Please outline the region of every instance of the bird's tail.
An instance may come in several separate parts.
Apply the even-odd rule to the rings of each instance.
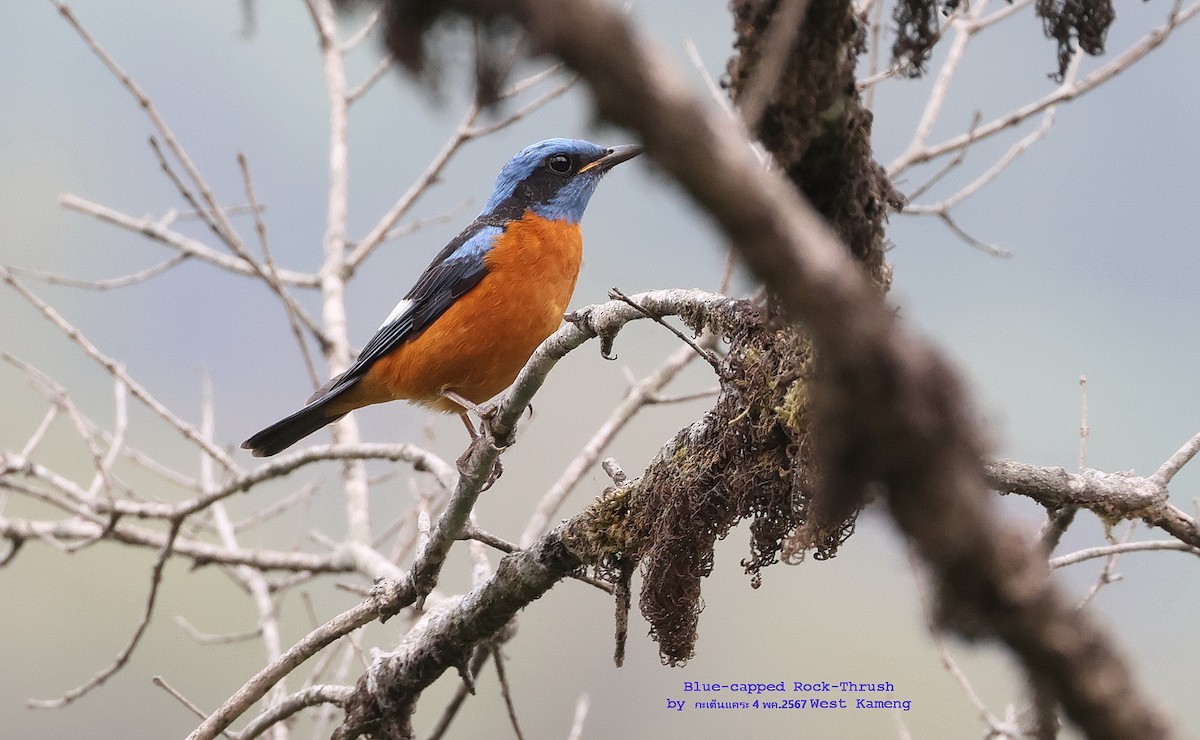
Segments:
[[[310,404],[293,414],[271,425],[255,434],[242,443],[241,447],[251,451],[255,457],[266,457],[275,455],[303,438],[340,419],[345,413],[337,414],[329,413],[327,408],[330,397],[326,397]]]

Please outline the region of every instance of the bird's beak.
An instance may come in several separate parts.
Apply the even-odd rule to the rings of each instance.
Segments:
[[[644,151],[643,147],[636,145],[622,145],[610,148],[600,158],[581,167],[578,172],[583,173],[593,169],[602,173],[616,165],[638,156]]]

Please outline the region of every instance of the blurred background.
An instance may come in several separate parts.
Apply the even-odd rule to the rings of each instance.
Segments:
[[[974,235],[1015,253],[999,260],[965,244],[934,219],[892,216],[894,298],[912,327],[934,339],[966,374],[999,456],[1075,470],[1079,461],[1080,375],[1088,376],[1089,467],[1148,475],[1200,428],[1199,244],[1194,217],[1200,198],[1200,24],[1192,23],[1131,70],[1062,109],[1049,136],[954,214]],[[706,581],[697,655],[685,668],[664,668],[636,613],[624,668],[612,666],[612,602],[594,588],[566,581],[520,615],[518,636],[506,645],[508,679],[527,737],[565,737],[580,693],[592,702],[584,736],[725,738],[729,736],[900,737],[977,737],[986,731],[932,646],[904,545],[877,511],[868,511],[836,560],[770,568],[756,591],[741,572],[747,532],[735,529],[719,548],[714,575]],[[0,575],[0,738],[177,737],[197,720],[149,679],[160,675],[205,711],[216,707],[264,663],[260,642],[199,646],[174,621],[178,614],[205,633],[245,632],[257,621],[251,601],[215,568],[168,566],[155,619],[129,665],[99,689],[62,711],[28,710],[26,699],[57,697],[103,668],[126,643],[143,610],[154,553],[103,544],[71,555],[31,542]],[[320,263],[327,193],[328,112],[315,34],[303,3],[256,3],[251,23],[239,2],[78,0],[71,7],[152,99],[225,205],[245,202],[235,155],[248,156],[275,258],[284,267],[313,271]],[[139,217],[184,208],[146,143],[153,131],[139,107],[48,3],[20,2],[6,6],[0,44],[0,263],[94,279],[132,273],[170,256],[162,246],[59,207],[68,192]],[[136,287],[98,293],[25,281],[180,416],[198,423],[204,378],[213,382],[218,441],[233,444],[294,408],[311,390],[282,309],[262,284],[193,262]],[[603,301],[609,288],[717,287],[725,257],[723,240],[675,187],[641,159],[611,173],[584,219],[586,259],[573,306]],[[573,353],[553,372],[518,445],[505,455],[506,475],[477,507],[481,527],[515,541],[534,504],[624,394],[626,369],[641,378],[678,345],[662,328],[643,321],[619,335],[616,362],[604,362],[593,344]],[[441,246],[479,210],[501,165],[525,144],[553,136],[584,137],[608,145],[629,141],[623,131],[596,126],[584,91],[576,89],[496,136],[467,144],[410,218],[451,217],[380,249],[350,287],[348,306],[352,340],[360,346]],[[1087,609],[1112,629],[1145,685],[1190,735],[1200,734],[1194,675],[1200,562],[1182,553],[1139,553],[1118,560],[1119,582],[1105,587]],[[426,166],[453,130],[468,103],[465,65],[446,72],[436,93],[394,71],[351,110],[350,124],[350,238],[363,236]],[[932,141],[965,131],[977,109],[986,120],[1054,90],[1055,51],[1028,8],[972,44]],[[667,699],[733,698],[684,696],[683,682],[891,681],[910,712],[667,711]],[[97,423],[113,423],[112,380],[8,287],[0,290],[0,349],[52,375]],[[633,4],[633,18],[704,88],[682,45],[694,39],[709,73],[719,76],[730,53],[731,19],[720,1],[644,2]],[[320,486],[311,504],[246,537],[243,545],[317,549],[306,532],[343,536],[337,466],[331,463],[229,502],[241,517],[311,481]],[[394,403],[357,413],[367,441],[413,441],[453,460],[466,442],[458,421]],[[891,79],[875,92],[875,143],[885,164],[906,148],[933,82]],[[1020,673],[995,645],[951,643],[952,652],[993,715],[1022,698]],[[674,432],[704,411],[700,402],[648,408],[609,451],[634,474]],[[0,446],[19,450],[45,413],[46,402],[14,367],[0,364]],[[285,645],[359,601],[332,584],[350,576],[311,583],[312,613],[295,593],[282,602]],[[491,665],[451,735],[503,737],[511,733]],[[130,443],[194,475],[198,464],[185,441],[134,403]],[[1084,61],[1085,75],[1164,21],[1169,3],[1122,4],[1103,59]],[[42,451],[41,462],[86,481],[91,459],[68,425],[59,425]],[[407,472],[373,488],[374,527],[380,532],[413,501]],[[987,168],[1015,138],[982,143],[924,202],[948,195]],[[447,674],[425,695],[417,733],[427,735],[459,679]],[[1059,551],[1104,544],[1104,525],[1082,513]],[[1095,582],[1102,560],[1055,573],[1062,586],[1081,598]],[[1005,499],[1000,504],[1020,527],[1035,533],[1043,514],[1029,502]],[[1172,484],[1176,504],[1191,512],[1200,475],[1192,464]],[[563,510],[569,516],[602,491],[607,477],[591,472]],[[442,578],[447,592],[469,588],[469,563],[457,552]],[[366,78],[380,56],[369,42],[349,60],[351,84]],[[388,648],[398,635],[394,623],[368,628],[363,645]],[[705,367],[692,367],[675,387],[682,392],[712,385]],[[48,511],[10,497],[4,516],[50,516]],[[208,240],[201,225],[179,222],[180,231]],[[234,221],[252,244],[252,222],[243,215]],[[171,500],[178,491],[150,489],[140,495]],[[897,183],[906,192],[922,181],[914,175]],[[344,16],[343,37],[363,19]]]

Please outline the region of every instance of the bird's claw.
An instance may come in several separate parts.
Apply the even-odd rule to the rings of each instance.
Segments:
[[[498,456],[493,463],[486,479],[480,489],[481,493],[490,489],[503,473],[503,464]],[[469,461],[475,444],[471,444],[456,461],[457,468],[460,475],[465,476],[470,473],[469,466]]]

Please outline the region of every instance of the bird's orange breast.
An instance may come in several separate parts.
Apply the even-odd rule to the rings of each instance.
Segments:
[[[405,398],[444,411],[461,412],[461,407],[439,395],[450,390],[476,403],[483,403],[510,385],[538,345],[559,326],[574,290],[582,258],[582,236],[578,224],[543,219],[528,211],[521,220],[510,222],[484,257],[488,272],[481,282],[456,301],[425,330],[375,362],[345,400],[347,408]]]

